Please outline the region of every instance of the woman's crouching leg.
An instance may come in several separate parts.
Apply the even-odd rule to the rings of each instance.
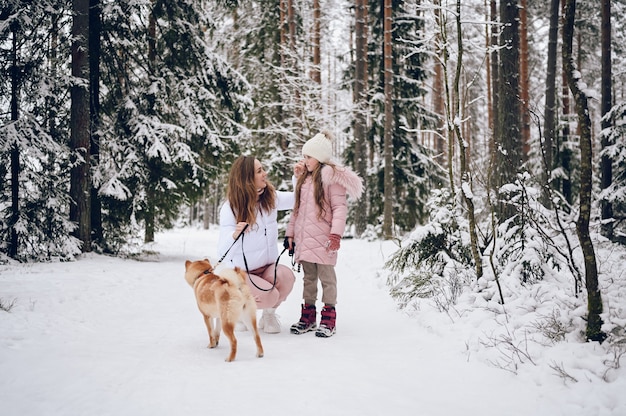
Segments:
[[[276,276],[276,283],[274,289],[278,294],[275,305],[270,306],[275,308],[286,299],[293,289],[295,282],[295,276],[292,270],[285,265],[279,264],[276,270],[276,274],[274,274],[274,265],[267,268],[263,274],[263,279],[269,283],[270,287],[274,282],[274,276]]]

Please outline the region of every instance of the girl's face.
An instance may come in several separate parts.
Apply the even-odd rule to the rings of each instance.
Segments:
[[[261,195],[264,191],[267,186],[267,173],[263,168],[259,160],[255,159],[254,164],[254,183],[257,190],[257,195]]]
[[[308,172],[312,172],[317,168],[320,163],[318,160],[310,156],[306,155],[304,155],[304,162]]]

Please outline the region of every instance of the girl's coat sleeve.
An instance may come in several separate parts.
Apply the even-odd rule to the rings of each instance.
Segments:
[[[346,189],[342,186],[338,184],[332,184],[326,188],[330,208],[332,215],[330,234],[335,234],[342,236],[345,230],[347,215],[347,206]]]
[[[277,199],[276,206],[278,211],[290,210],[293,209],[295,202],[295,193],[288,191],[277,191]]]

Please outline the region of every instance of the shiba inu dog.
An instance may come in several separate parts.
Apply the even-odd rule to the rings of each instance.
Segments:
[[[209,337],[209,348],[215,348],[218,344],[221,331],[229,338],[231,349],[226,361],[229,362],[234,360],[237,352],[237,340],[234,333],[236,324],[241,318],[252,331],[257,349],[256,357],[263,357],[264,353],[257,325],[256,314],[256,304],[247,285],[245,272],[238,268],[219,268],[214,271],[209,259],[197,261],[185,261],[185,279],[194,290],[198,307],[204,318]]]

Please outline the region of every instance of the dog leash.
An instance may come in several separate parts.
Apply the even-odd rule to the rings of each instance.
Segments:
[[[281,257],[284,252],[288,250],[288,243],[285,239],[284,248],[277,258],[275,263],[274,272],[274,279],[272,285],[269,289],[264,289],[255,284],[250,274],[249,269],[245,255],[243,244],[244,242],[244,233],[250,224],[246,224],[242,230],[224,254],[218,261],[212,270],[215,270],[221,263],[239,239],[241,237],[242,250],[242,254],[244,263],[248,277],[253,286],[259,290],[268,292],[275,288],[277,277],[277,268]],[[295,242],[292,243],[292,248],[289,252],[289,256],[292,257],[292,266],[295,266],[295,261],[293,258],[295,247]]]
[[[213,268],[213,270],[217,268],[217,266],[221,264],[221,263],[227,255],[228,253],[239,239],[240,237],[242,240],[242,253],[243,251],[243,235],[246,229],[248,228],[249,224],[246,223],[246,224],[243,228],[239,234],[235,239],[231,245],[226,251],[224,254],[218,261]],[[245,261],[245,256],[244,258],[244,263]]]
[[[275,262],[274,267],[274,279],[272,285],[269,289],[264,289],[260,287],[255,283],[250,274],[247,262],[243,248],[243,236],[242,239],[242,254],[248,277],[253,286],[259,290],[267,292],[271,291],[275,287],[277,279],[277,269],[281,257],[284,253],[289,247],[286,238],[283,244],[284,248],[278,256]],[[289,256],[292,257],[292,266],[295,266],[295,260],[293,260],[294,253],[295,249],[295,242],[293,242],[291,250],[289,250]]]

